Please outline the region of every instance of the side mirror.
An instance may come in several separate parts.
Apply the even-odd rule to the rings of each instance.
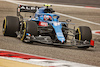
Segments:
[[[71,20],[69,19],[65,20],[68,22],[71,22]]]
[[[28,16],[31,18],[33,16]]]

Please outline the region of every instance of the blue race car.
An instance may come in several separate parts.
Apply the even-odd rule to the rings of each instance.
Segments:
[[[37,41],[43,43],[57,45],[75,46],[77,46],[79,48],[85,48],[94,47],[94,41],[92,40],[92,36],[91,29],[89,27],[85,26],[78,26],[80,27],[75,30],[75,28],[73,29],[69,28],[69,22],[72,20],[68,20],[64,22],[61,22],[57,19],[59,19],[59,15],[53,13],[55,12],[52,8],[48,8],[52,5],[49,5],[45,4],[46,7],[29,6],[19,5],[17,9],[17,16],[19,17],[9,16],[8,16],[4,19],[3,24],[3,35],[6,36],[11,36],[18,37],[24,42],[32,42]],[[35,14],[35,15],[29,17],[29,19],[25,20],[21,14],[21,12],[29,12]]]

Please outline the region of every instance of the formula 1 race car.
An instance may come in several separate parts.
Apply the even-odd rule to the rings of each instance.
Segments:
[[[69,28],[69,22],[72,20],[68,20],[65,22],[61,22],[57,19],[59,19],[59,16],[53,12],[56,12],[51,8],[49,7],[52,5],[49,5],[45,4],[45,7],[31,6],[29,6],[19,5],[17,9],[17,17],[12,16],[8,16],[4,19],[3,24],[3,35],[6,36],[11,36],[18,37],[24,42],[33,42],[35,41],[48,44],[58,45],[75,46],[79,48],[85,48],[94,47],[94,41],[92,40],[92,36],[91,29],[89,27],[85,26],[78,26],[80,27],[75,30],[75,28],[73,29]],[[27,20],[23,18],[24,17],[20,14],[23,12],[27,12],[35,14],[34,15],[29,17]]]

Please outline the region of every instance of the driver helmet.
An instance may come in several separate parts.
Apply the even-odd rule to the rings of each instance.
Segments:
[[[46,16],[48,15],[44,15],[44,20],[47,21],[52,21],[52,17],[50,15]]]

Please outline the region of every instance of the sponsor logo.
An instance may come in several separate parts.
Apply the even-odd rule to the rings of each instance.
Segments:
[[[21,6],[21,10],[22,9],[26,10],[24,9],[28,10],[32,10],[37,9],[35,7],[27,6]]]
[[[60,25],[60,23],[55,23],[57,22],[53,23],[55,27],[56,26]]]
[[[25,9],[24,5],[23,7],[22,5],[21,9]]]
[[[48,23],[44,22],[39,22],[39,26],[48,26]]]
[[[57,36],[63,37],[63,34],[59,32],[58,31]]]

